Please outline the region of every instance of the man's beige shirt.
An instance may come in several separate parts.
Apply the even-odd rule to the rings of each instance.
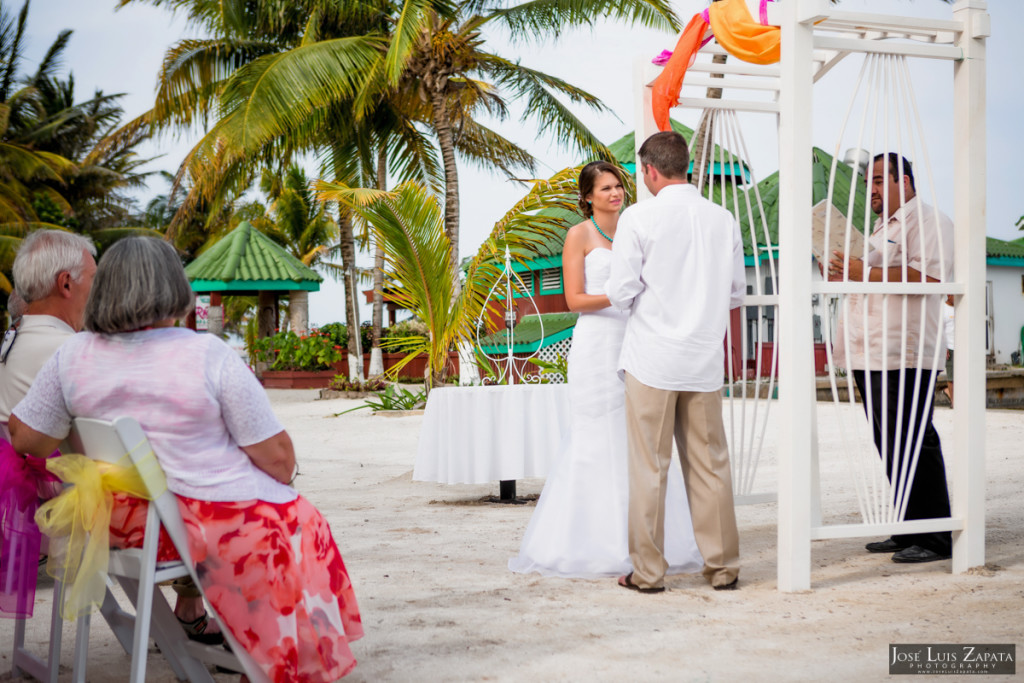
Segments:
[[[903,368],[940,369],[945,361],[942,310],[943,295],[872,295],[848,295],[841,311],[834,352],[836,365],[853,370],[897,370]],[[881,219],[876,220],[869,242],[867,266],[880,268],[907,266],[945,283],[953,280],[953,224],[947,216],[915,198],[896,211],[884,224]]]
[[[0,423],[5,426],[14,407],[24,397],[38,372],[60,346],[75,333],[71,327],[58,318],[46,315],[24,315],[21,320],[15,340],[5,363],[0,364]]]

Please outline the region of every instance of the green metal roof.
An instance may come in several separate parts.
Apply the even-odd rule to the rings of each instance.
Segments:
[[[778,245],[778,223],[779,219],[778,200],[778,171],[758,182],[757,187],[767,224],[768,239],[765,238],[760,209],[753,188],[748,192],[757,245],[761,247]],[[827,197],[828,184],[833,157],[818,148],[812,148],[812,206]],[[832,203],[845,217],[847,213],[851,186],[854,176],[851,167],[840,162],[837,167]],[[862,231],[865,212],[868,208],[864,176],[858,173],[854,197],[853,224]],[[752,256],[754,251],[748,214],[746,204],[747,200],[741,191],[739,195],[740,210],[739,215],[745,255]],[[733,205],[732,189],[727,187],[725,206],[732,211]],[[713,200],[720,205],[721,188],[716,184]],[[870,216],[868,222],[873,222],[875,216]]]
[[[185,271],[190,280],[193,291],[202,292],[221,291],[235,293],[274,290],[297,290],[318,291],[323,278],[267,236],[255,229],[247,222],[243,222],[186,267]]]
[[[512,353],[529,353],[548,346],[571,336],[579,314],[570,312],[561,312],[524,316],[512,331]],[[508,339],[506,330],[500,330],[480,340],[481,349],[488,354],[507,353]],[[543,323],[543,339],[541,339],[541,323]]]
[[[1001,266],[1024,266],[1024,238],[1011,241],[1006,241],[991,237],[986,237],[986,261],[988,265]]]
[[[745,163],[737,156],[715,144],[714,148],[708,163],[713,175],[719,175],[723,167],[728,170],[731,176],[734,168],[741,171],[748,182],[750,174]],[[635,133],[631,132],[608,146],[618,161],[629,171],[635,175]],[[675,120],[671,120],[672,129],[683,135],[688,145],[692,143],[694,131],[690,128]],[[691,158],[690,169],[692,173],[695,160],[693,150],[691,150]]]
[[[1024,240],[1006,241],[991,237],[986,237],[986,255],[989,257],[1009,257],[1020,258],[1024,257]]]

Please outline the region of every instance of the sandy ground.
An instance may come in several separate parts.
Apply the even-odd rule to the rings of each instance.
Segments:
[[[1024,485],[1024,412],[988,411],[986,436],[987,520],[987,566],[954,576],[949,561],[920,565],[899,565],[863,551],[864,539],[816,541],[812,548],[812,591],[795,594],[779,593],[776,581],[776,504],[757,504],[737,508],[742,548],[741,591],[716,593],[697,575],[670,577],[664,595],[642,595],[615,587],[613,580],[564,580],[512,574],[507,570],[534,506],[483,503],[498,486],[449,486],[411,481],[421,416],[385,417],[359,411],[335,418],[329,415],[360,403],[352,400],[315,401],[313,391],[271,391],[272,402],[296,443],[303,472],[296,485],[328,518],[355,586],[367,635],[352,646],[360,664],[345,681],[823,681],[873,681],[888,678],[887,652],[889,643],[1012,643],[1024,646],[1024,508],[1019,497]],[[94,621],[90,642],[88,681],[126,681],[129,662],[102,621]],[[857,509],[853,494],[827,480],[828,467],[822,464],[826,519],[854,522]],[[46,643],[52,584],[42,583],[29,640],[40,652]],[[0,620],[0,669],[9,672],[13,622]],[[174,680],[169,669],[152,649],[147,679],[159,682]],[[73,632],[65,625],[61,680],[69,680]],[[774,486],[774,453],[769,452],[759,472],[762,488]],[[949,445],[952,411],[939,408],[934,422]],[[543,480],[519,481],[519,495],[539,494]],[[843,437],[825,421],[818,427],[823,444]]]

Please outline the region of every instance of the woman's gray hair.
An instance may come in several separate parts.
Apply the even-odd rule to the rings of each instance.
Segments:
[[[157,238],[147,237],[128,237],[118,241],[105,252],[99,264],[84,314],[84,328],[92,332],[109,334],[139,330],[162,320],[182,318],[192,310],[194,297],[178,254],[170,244]]]
[[[13,265],[13,276],[15,288],[25,302],[29,303],[46,298],[56,285],[57,276],[62,272],[69,272],[75,282],[81,281],[85,264],[84,251],[95,257],[97,252],[92,242],[88,237],[60,230],[45,229],[33,231],[22,241]]]

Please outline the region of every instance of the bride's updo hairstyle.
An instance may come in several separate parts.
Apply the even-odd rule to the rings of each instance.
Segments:
[[[585,165],[581,171],[578,186],[578,204],[584,218],[590,218],[593,214],[592,206],[584,198],[592,192],[597,179],[602,173],[607,172],[613,173],[623,185],[625,185],[620,167],[606,161],[594,161]]]

